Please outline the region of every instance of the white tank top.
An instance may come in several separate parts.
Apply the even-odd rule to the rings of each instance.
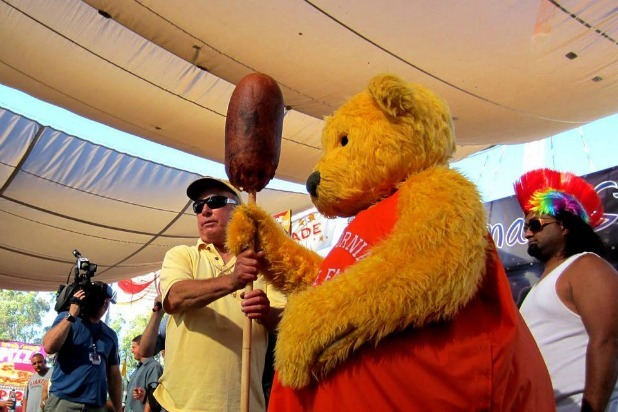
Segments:
[[[571,256],[553,270],[530,290],[521,307],[520,311],[539,347],[551,377],[556,403],[557,411],[580,411],[583,395],[585,379],[585,361],[587,346],[589,339],[580,316],[573,312],[563,304],[556,292],[556,283],[558,279],[574,260],[590,252],[585,252]],[[615,387],[608,410],[614,411],[618,406],[618,388]]]

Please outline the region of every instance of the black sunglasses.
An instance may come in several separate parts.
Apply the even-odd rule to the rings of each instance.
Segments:
[[[207,206],[212,210],[221,208],[228,204],[232,204],[237,205],[239,202],[235,199],[229,198],[225,196],[219,195],[214,195],[204,199],[198,200],[193,203],[193,211],[197,214],[203,213],[202,212],[205,204]]]
[[[558,222],[554,220],[550,221],[547,221],[547,219],[535,218],[530,220],[527,224],[525,222],[523,227],[524,233],[528,231],[529,230],[534,234],[535,234],[543,230],[545,226],[546,226],[553,223],[557,223]]]

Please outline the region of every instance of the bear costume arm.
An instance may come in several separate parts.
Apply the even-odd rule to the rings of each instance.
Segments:
[[[300,245],[287,235],[283,229],[271,216],[258,206],[254,204],[247,204],[236,207],[227,231],[227,242],[228,250],[236,255],[249,247],[254,246],[252,242],[257,242],[256,249],[264,251],[266,266],[263,274],[276,288],[286,294],[290,294],[303,289],[312,284],[315,278],[323,259],[320,255]]]
[[[298,388],[306,386],[312,378],[320,380],[364,343],[375,345],[385,336],[410,326],[419,327],[431,322],[452,317],[474,296],[484,275],[487,245],[487,233],[484,209],[474,185],[458,173],[443,167],[434,167],[410,177],[400,188],[397,223],[388,237],[373,248],[367,257],[346,269],[343,273],[319,286],[306,289],[303,293],[290,296],[281,324],[276,353],[276,364],[281,382],[287,386]]]

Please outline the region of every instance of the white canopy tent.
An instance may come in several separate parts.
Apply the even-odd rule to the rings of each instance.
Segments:
[[[428,85],[448,101],[454,114],[459,147],[457,159],[494,144],[524,142],[556,134],[618,111],[618,18],[614,1],[541,0],[445,2],[396,0],[376,1],[248,1],[46,0],[0,0],[0,82],[120,130],[215,161],[222,162],[226,107],[236,82],[252,70],[267,73],[280,82],[288,110],[284,122],[282,154],[276,177],[303,184],[319,156],[322,119],[381,72],[393,72],[409,80]],[[155,270],[168,246],[193,238],[192,219],[184,214],[187,204],[183,192],[193,174],[167,168],[89,144],[6,111],[1,115],[0,136],[11,145],[2,147],[0,288],[51,290],[66,279],[71,250],[76,247],[101,266],[100,278],[111,281]],[[260,203],[272,201],[272,212],[291,207],[295,212],[309,207],[308,197],[282,192],[260,195]]]
[[[71,253],[74,248],[98,265],[97,278],[114,281],[158,270],[165,252],[174,245],[195,243],[197,236],[196,220],[184,189],[199,175],[131,156],[79,139],[0,108],[0,289],[52,290],[65,281],[75,259]],[[266,189],[259,194],[259,203],[273,214],[289,208],[300,210],[308,208],[307,194]]]
[[[514,143],[546,137],[618,111],[617,41],[618,27],[614,1],[540,0],[448,2],[396,0],[376,1],[241,1],[35,0],[1,0],[0,5],[0,82],[121,130],[217,161],[223,161],[223,131],[227,104],[235,83],[252,70],[270,74],[280,83],[290,112],[286,115],[279,178],[303,183],[319,155],[321,119],[362,88],[373,75],[386,70],[431,87],[451,105],[463,154],[497,143]]]

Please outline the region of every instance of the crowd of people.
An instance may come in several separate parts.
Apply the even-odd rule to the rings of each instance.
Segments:
[[[245,317],[253,318],[249,398],[251,411],[263,411],[267,408],[268,386],[272,361],[266,361],[269,338],[273,338],[286,301],[286,297],[266,283],[259,274],[263,252],[249,249],[234,257],[226,248],[226,228],[234,207],[242,202],[240,195],[228,182],[205,176],[186,188],[197,219],[199,238],[194,245],[173,247],[165,256],[161,273],[162,295],[155,300],[149,322],[143,334],[134,338],[130,349],[139,365],[131,377],[123,400],[117,334],[101,320],[115,296],[104,282],[94,282],[86,301],[84,290],[76,291],[68,311],[59,313],[43,340],[45,352],[56,355],[53,369],[48,368],[42,354],[33,354],[32,363],[35,372],[29,382],[23,402],[24,411],[206,411],[237,411],[240,404],[242,327]],[[545,187],[529,172],[516,183],[516,194],[525,216],[524,235],[528,242],[528,253],[544,264],[544,272],[521,306],[521,313],[540,349],[550,374],[558,411],[618,411],[618,273],[603,257],[604,247],[594,228],[599,222],[598,213],[585,209],[595,195],[581,178],[566,174],[559,175],[566,184],[562,187]],[[165,350],[165,369],[152,357],[161,350]],[[248,282],[255,282],[253,291],[242,292]],[[573,185],[584,189],[572,191]],[[263,386],[262,376],[269,376]],[[12,406],[2,401],[0,406]]]

